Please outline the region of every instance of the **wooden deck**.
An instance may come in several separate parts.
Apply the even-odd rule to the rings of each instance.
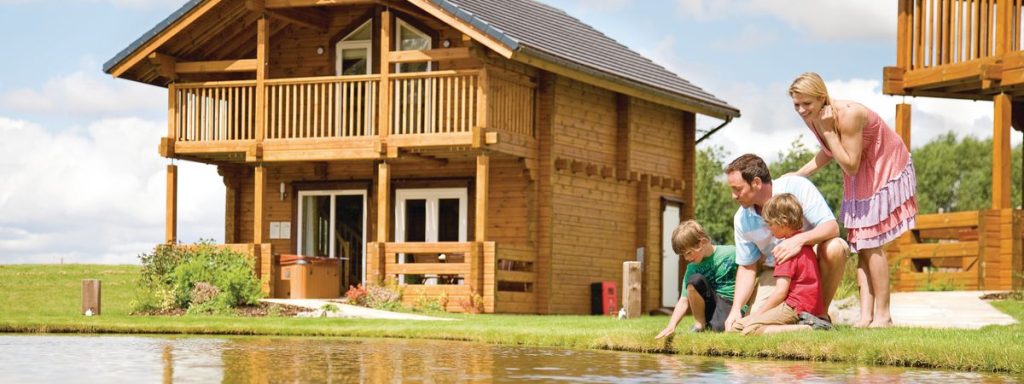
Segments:
[[[884,92],[888,94],[988,100],[1001,93],[1017,96],[1024,94],[1024,41],[1021,34],[1022,13],[1024,0],[899,0],[897,51],[897,65],[884,68]]]
[[[169,118],[168,136],[161,144],[161,155],[210,162],[243,162],[322,161],[397,157],[402,150],[458,147],[477,148],[488,145],[494,150],[531,158],[534,144],[533,108],[535,84],[527,79],[501,75],[499,70],[478,69],[388,75],[387,104],[391,106],[384,112],[380,106],[381,75],[340,76],[265,80],[262,90],[266,100],[262,109],[257,102],[257,80],[171,84],[169,88],[168,112]]]

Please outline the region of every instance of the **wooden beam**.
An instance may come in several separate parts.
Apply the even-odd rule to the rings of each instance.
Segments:
[[[178,74],[205,73],[234,72],[255,72],[258,68],[258,59],[240,59],[237,60],[203,61],[197,62],[179,62],[174,65],[174,71]]]
[[[993,58],[985,58],[957,64],[952,64],[908,71],[904,74],[903,85],[904,89],[926,90],[944,87],[961,83],[989,81],[1000,81],[1002,77],[1002,65],[997,63]]]
[[[472,128],[472,148],[480,148],[484,145],[486,129],[490,126],[489,115],[488,110],[490,106],[488,102],[489,87],[488,80],[487,68],[483,67],[480,71],[478,76],[477,97],[477,119],[476,123]]]
[[[680,176],[679,187],[682,191],[684,203],[681,208],[680,206],[682,218],[690,219],[695,217],[696,199],[696,194],[693,186],[695,182],[697,171],[697,167],[696,163],[697,155],[696,142],[697,138],[696,125],[696,114],[683,111],[682,122],[682,155],[683,171]]]
[[[723,108],[717,107],[698,100],[686,100],[649,86],[617,79],[613,80],[610,76],[600,76],[580,70],[570,68],[557,64],[517,51],[511,59],[537,68],[562,76],[609,90],[676,109],[688,111],[722,119],[733,116]]]
[[[208,0],[203,2],[197,7],[181,18],[175,23],[167,28],[161,33],[151,39],[140,48],[136,50],[120,63],[111,68],[110,73],[113,77],[119,77],[152,53],[159,47],[190,25],[199,18],[221,3],[222,0]]]
[[[376,241],[382,244],[389,241],[389,219],[391,215],[390,200],[390,173],[388,163],[383,162],[378,165],[377,178],[377,228]]]
[[[903,85],[906,71],[904,68],[896,67],[885,67],[883,70],[883,93],[889,95],[899,95],[906,94]]]
[[[902,103],[896,106],[895,130],[901,138],[908,149],[909,150],[911,146],[911,108],[910,104]]]
[[[279,9],[275,10],[267,10],[266,13],[273,18],[315,30],[319,32],[325,32],[329,27],[330,21],[327,16],[315,10],[307,9]]]
[[[511,59],[513,54],[511,50],[499,41],[494,39],[487,34],[466,23],[460,19],[452,15],[430,0],[407,0],[412,4],[416,6],[437,18],[444,23],[456,29],[506,58]]]
[[[391,70],[390,66],[391,36],[391,12],[386,9],[380,13],[380,33],[379,38],[380,42],[379,51],[380,55],[379,68],[380,79],[378,97],[378,133],[382,140],[388,136],[390,132],[391,122],[391,107],[390,102],[391,96],[389,75]]]
[[[166,235],[165,239],[166,243],[172,244],[177,242],[177,179],[177,166],[172,164],[167,166],[166,205],[166,221],[165,223]]]
[[[391,52],[388,57],[392,63],[424,62],[427,61],[445,61],[466,59],[470,58],[470,49],[467,47],[460,47],[456,48],[451,48],[424,50],[403,51]]]
[[[477,155],[476,168],[476,174],[475,223],[474,230],[476,242],[482,242],[487,241],[487,217],[489,193],[489,156],[485,154]]]
[[[173,81],[177,80],[176,63],[177,59],[172,56],[155,52],[150,54],[148,58],[150,62],[154,67],[158,75]]]
[[[253,242],[256,244],[262,244],[264,239],[264,214],[266,178],[265,166],[262,163],[255,166],[254,179],[254,187],[253,232]]]
[[[994,109],[992,171],[992,209],[1007,209],[1012,207],[1010,191],[1011,185],[1011,165],[1010,161],[1011,145],[1010,140],[1012,108],[1011,97],[1006,94],[999,94],[993,99]]]
[[[261,143],[265,136],[265,127],[266,123],[265,118],[266,88],[265,84],[268,64],[269,52],[269,21],[264,17],[257,20],[257,56],[255,100],[254,110],[261,112],[255,114],[255,138],[257,143]]]
[[[616,145],[615,168],[619,180],[625,180],[628,176],[629,172],[632,168],[632,158],[633,126],[631,122],[633,117],[633,103],[630,97],[621,93],[616,95],[616,117],[617,121],[616,128]]]

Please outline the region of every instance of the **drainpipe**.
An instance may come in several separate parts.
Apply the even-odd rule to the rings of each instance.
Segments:
[[[727,117],[723,123],[709,131],[703,135],[697,140],[695,144],[699,144],[706,139],[730,123],[734,119],[731,117]]]

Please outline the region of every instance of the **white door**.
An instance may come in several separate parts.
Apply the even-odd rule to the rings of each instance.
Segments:
[[[402,189],[396,190],[395,226],[396,242],[465,242],[467,238],[467,190],[463,188],[438,188],[436,189]],[[438,276],[400,276],[398,282],[413,284],[438,284]],[[406,263],[407,255],[399,254],[397,263]],[[456,284],[462,283],[459,279]]]
[[[680,296],[681,290],[680,261],[679,256],[673,251],[671,235],[680,222],[680,207],[678,203],[666,202],[663,209],[662,224],[662,307],[674,308]]]

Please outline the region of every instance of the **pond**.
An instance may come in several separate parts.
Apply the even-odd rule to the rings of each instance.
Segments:
[[[489,345],[465,342],[385,339],[238,337],[86,336],[40,335],[0,335],[0,383],[122,383],[299,382],[417,383],[482,382],[663,383],[668,382],[880,382],[931,383],[943,381],[1017,382],[1009,375],[881,367],[863,367],[825,363],[714,358],[670,355]]]

